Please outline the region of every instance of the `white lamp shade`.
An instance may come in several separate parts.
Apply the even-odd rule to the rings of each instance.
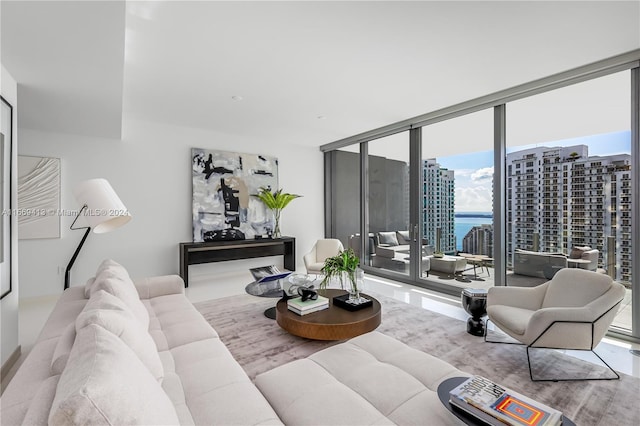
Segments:
[[[83,206],[86,205],[86,210],[82,213],[89,225],[95,233],[104,233],[109,232],[125,224],[131,220],[131,215],[106,179],[97,178],[82,182],[73,190],[74,196],[79,204]]]

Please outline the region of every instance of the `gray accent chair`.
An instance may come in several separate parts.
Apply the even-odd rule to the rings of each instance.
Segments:
[[[620,377],[592,350],[598,345],[616,316],[619,307],[625,295],[624,286],[612,280],[609,276],[575,268],[566,268],[558,271],[552,280],[533,288],[517,287],[489,287],[487,298],[487,313],[490,321],[507,334],[526,346],[531,381],[598,380],[614,380]],[[534,379],[529,354],[530,348],[581,350],[591,351],[614,373],[616,377]],[[485,341],[492,343],[505,343],[498,341],[490,341],[485,334]]]

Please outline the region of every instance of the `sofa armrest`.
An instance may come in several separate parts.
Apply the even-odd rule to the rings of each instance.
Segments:
[[[134,280],[134,283],[141,299],[148,299],[160,296],[174,294],[184,294],[184,281],[179,275],[166,275],[164,276],[148,277]]]

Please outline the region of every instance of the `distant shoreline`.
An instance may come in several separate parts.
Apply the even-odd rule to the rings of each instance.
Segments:
[[[460,213],[455,213],[454,215],[455,217],[466,218],[493,218],[493,214],[492,213],[482,212],[462,212]]]

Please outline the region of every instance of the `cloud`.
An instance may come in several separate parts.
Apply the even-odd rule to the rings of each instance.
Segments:
[[[475,211],[488,212],[492,211],[492,188],[485,186],[476,186],[472,187],[456,187],[455,192],[455,211]]]
[[[493,179],[493,175],[494,171],[493,167],[488,167],[486,168],[482,168],[477,170],[471,174],[471,179],[475,182],[480,181],[484,181],[488,180]]]
[[[456,179],[460,177],[464,177],[471,176],[476,171],[473,169],[457,169],[455,170],[454,171],[454,175]]]

